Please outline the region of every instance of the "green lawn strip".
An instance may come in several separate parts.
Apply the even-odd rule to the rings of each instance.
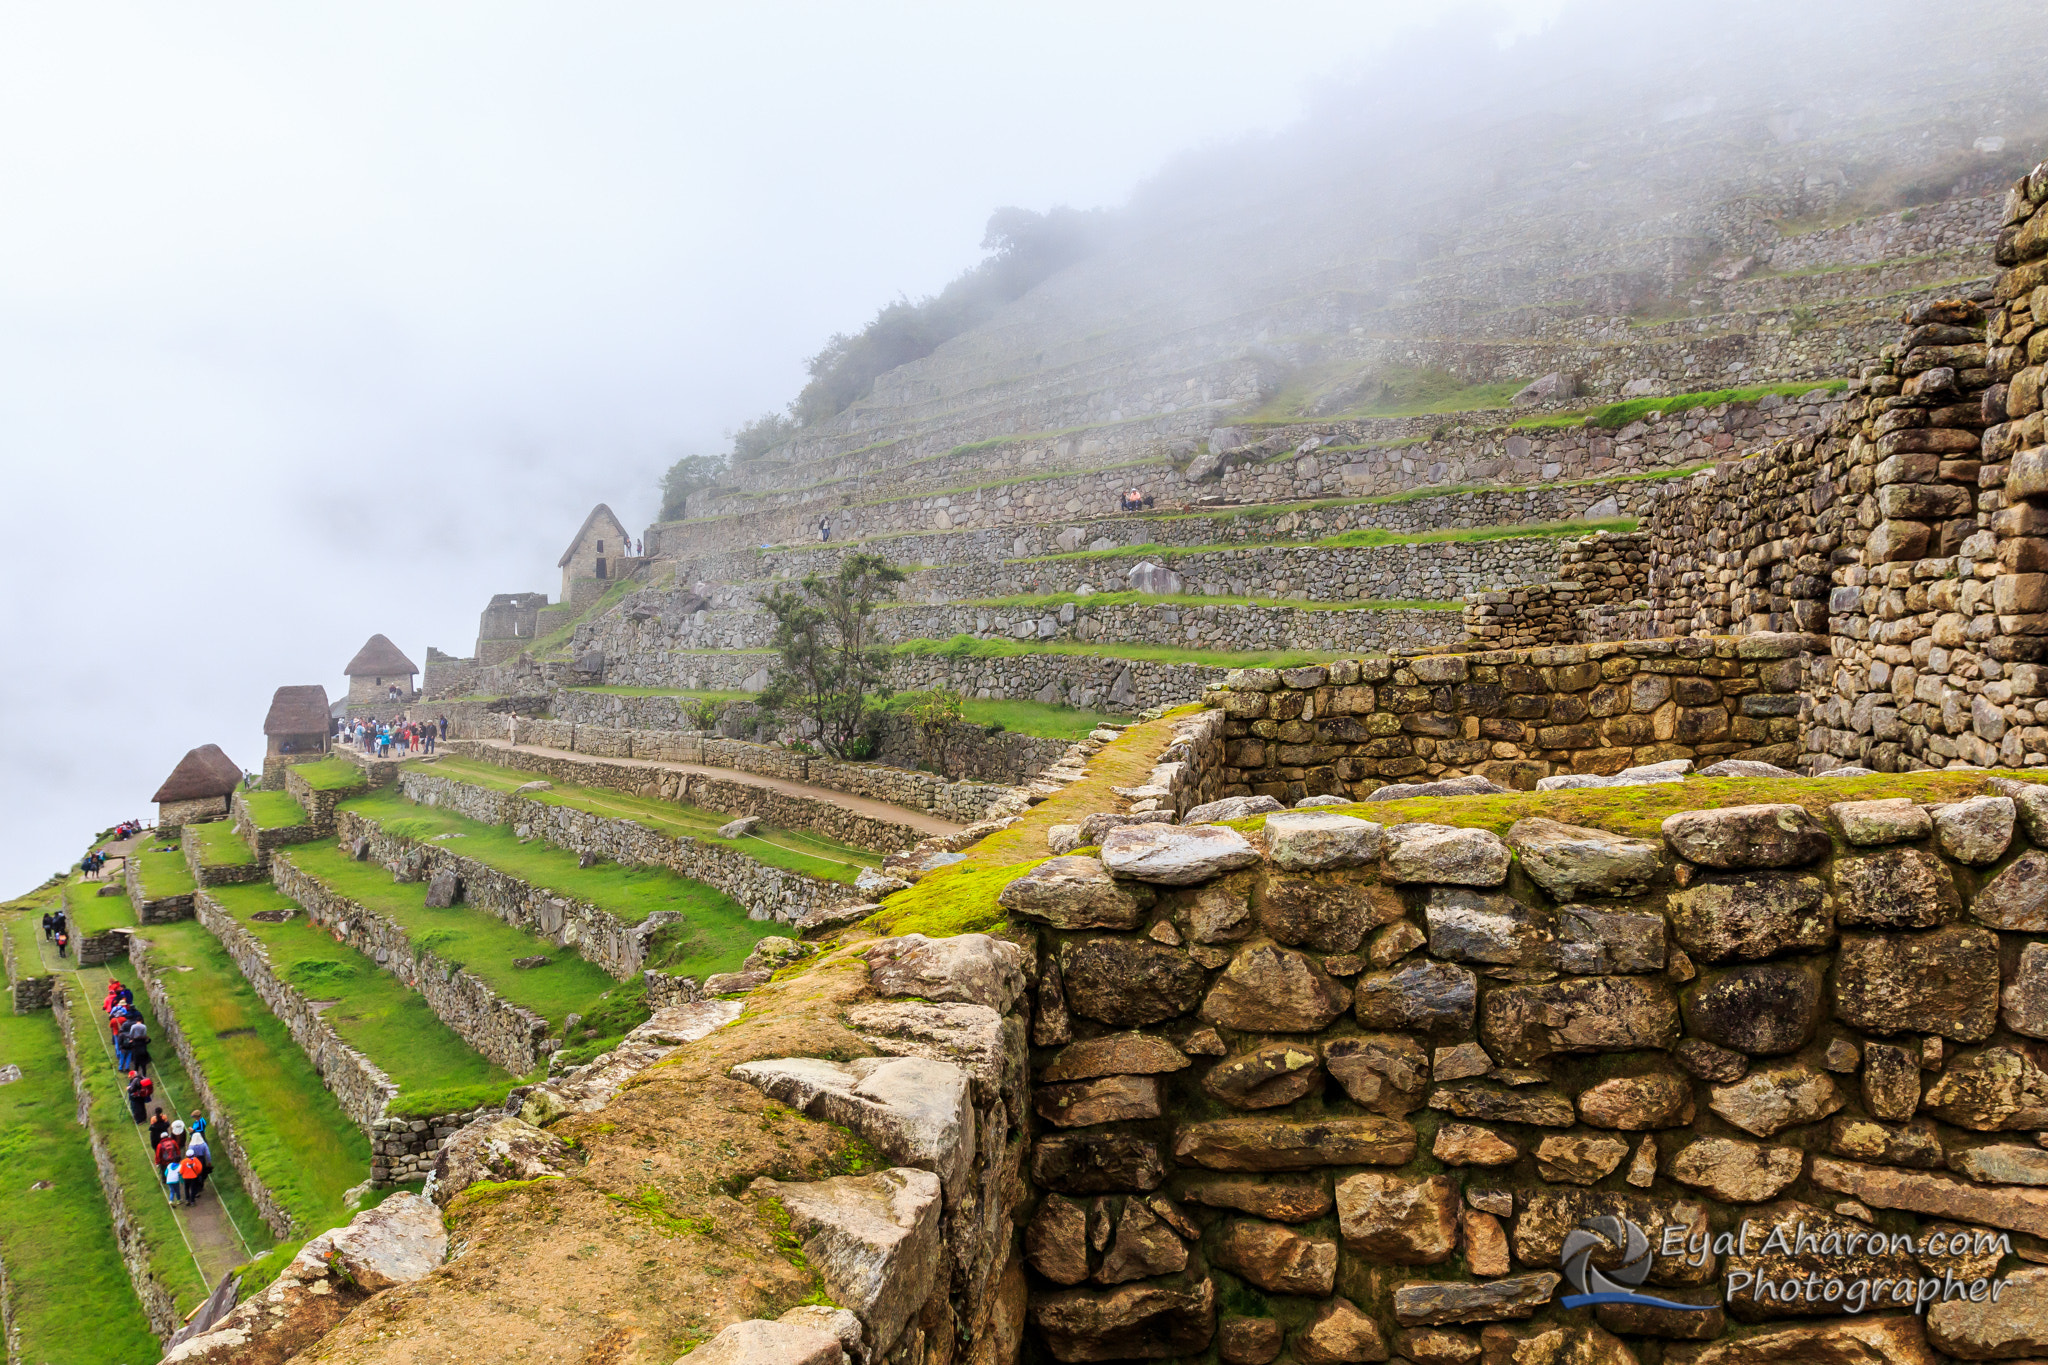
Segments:
[[[116,928],[135,925],[138,921],[124,888],[115,894],[103,896],[98,893],[107,882],[90,882],[77,877],[64,885],[64,896],[68,923],[74,940]],[[110,883],[119,889],[121,883]]]
[[[1568,428],[1586,426],[1613,431],[1657,412],[1669,416],[1694,409],[1730,403],[1754,402],[1768,395],[1795,397],[1820,388],[1836,394],[1847,388],[1848,380],[1836,379],[1706,391],[1662,397],[1627,400],[1594,408],[1525,418],[1511,424],[1510,429],[1522,430]]]
[[[1602,530],[1635,530],[1639,519],[1626,517],[1591,521],[1577,520],[1525,523],[1413,533],[1396,532],[1380,528],[1363,528],[1334,534],[1307,541],[1248,541],[1187,545],[1147,543],[1106,550],[1089,550],[1005,561],[1010,564],[1101,561],[1140,557],[1150,558],[1179,557],[1269,548],[1304,549],[1485,542],[1504,539],[1581,537]]]
[[[1274,651],[1234,651],[1137,644],[1080,645],[1064,643],[1030,644],[1008,639],[985,639],[963,634],[945,640],[917,639],[900,642],[891,648],[895,655],[959,659],[1018,657],[1040,653],[1146,662],[1190,664],[1226,668],[1251,667],[1289,667],[1363,655],[1371,651],[1288,650]]]
[[[202,866],[240,866],[254,864],[256,855],[229,821],[222,820],[188,827],[199,847],[199,860]]]
[[[716,701],[731,701],[748,699],[755,695],[737,690],[713,690],[626,686],[620,685],[600,685],[568,688],[569,692],[636,697],[673,696]]]
[[[1325,612],[1359,610],[1410,610],[1449,611],[1462,610],[1462,602],[1424,599],[1358,599],[1339,601],[1320,601],[1223,595],[1161,594],[1127,591],[1086,594],[1075,593],[1025,594],[994,598],[958,600],[952,606],[982,608],[1044,608],[1070,604],[1089,607],[1110,606],[1144,606],[1183,607],[1228,606]]]
[[[9,904],[7,910],[21,909],[21,913],[8,914],[6,921],[6,931],[11,938],[16,958],[17,976],[24,978],[48,975],[48,970],[42,966],[39,955],[42,938],[41,917],[62,902],[59,897],[39,897]]]
[[[544,804],[565,806],[608,817],[628,819],[672,836],[684,836],[736,849],[759,862],[821,878],[850,884],[864,867],[879,867],[885,855],[846,845],[816,833],[763,824],[753,834],[736,839],[720,838],[715,831],[735,818],[730,814],[605,788],[557,782],[549,789],[524,794]],[[443,758],[421,770],[459,776],[464,781],[508,792],[533,780],[533,774],[471,760]],[[398,811],[387,804],[364,808],[351,802],[349,809]],[[408,804],[403,813],[418,816],[430,809]],[[465,821],[463,828],[491,829]],[[446,832],[446,827],[435,826],[431,833]],[[575,855],[564,855],[574,864]]]
[[[1066,740],[1078,740],[1102,723],[1126,723],[1129,717],[1028,700],[971,699],[962,700],[961,709],[965,720],[973,724],[998,727],[1002,730],[1039,737]],[[913,703],[920,693],[908,692],[897,694],[884,704],[888,710],[901,711]]]
[[[294,765],[290,770],[314,789],[323,791],[342,790],[366,786],[366,780],[362,772],[356,765],[338,757],[330,757],[316,762]]]
[[[263,1003],[216,938],[195,920],[149,927],[150,955],[184,1036],[260,1179],[300,1225],[312,1234],[351,1217],[343,1195],[368,1177],[371,1155],[368,1140],[344,1113],[286,1027]],[[257,1231],[245,1223],[241,1231],[254,1238]]]
[[[288,856],[292,864],[333,891],[398,924],[418,948],[475,974],[506,1000],[544,1017],[556,1032],[568,1013],[588,1014],[616,983],[607,973],[575,953],[515,927],[482,910],[460,905],[444,908],[427,907],[425,882],[397,882],[380,864],[356,860],[337,847],[323,842],[293,849]],[[512,964],[537,955],[552,959],[545,968],[523,969]]]
[[[88,1140],[76,1123],[76,1104],[56,1018],[49,1012],[18,1016],[0,1012],[0,1064],[19,1065],[24,1079],[0,1088],[0,1153],[8,1173],[10,1197],[0,1201],[0,1254],[11,1280],[13,1326],[19,1334],[20,1360],[62,1365],[146,1365],[162,1354],[134,1292],[113,1234],[111,1218],[96,1180]],[[13,916],[10,932],[41,914]]]
[[[213,888],[209,895],[268,948],[274,971],[312,1000],[335,1000],[322,1016],[342,1039],[366,1055],[401,1087],[391,1106],[392,1113],[420,1116],[469,1109],[499,1101],[518,1079],[482,1058],[434,1014],[423,998],[357,950],[338,943],[301,913],[279,924],[251,919],[257,912],[294,908],[293,903],[267,882]]]
[[[255,790],[242,793],[243,802],[251,820],[258,829],[290,828],[307,824],[311,818],[296,799],[282,791]]]
[[[142,847],[138,853],[129,856],[137,858],[140,889],[146,901],[189,894],[196,889],[196,883],[181,850],[175,847],[166,849],[160,845],[156,848]]]
[[[578,856],[536,839],[521,844],[507,828],[479,823],[440,809],[409,804],[386,788],[380,802],[358,797],[349,805],[395,834],[426,840],[439,833],[462,833],[463,839],[443,841],[452,850],[535,886],[593,904],[628,924],[639,924],[658,909],[682,913],[684,928],[669,946],[670,963],[691,962],[694,974],[736,970],[758,939],[779,930],[773,922],[748,919],[746,909],[721,891],[663,868],[628,866],[602,860],[585,869],[577,866]]]
[[[576,626],[586,620],[594,619],[613,607],[638,585],[629,579],[620,579],[612,583],[598,599],[534,640],[525,651],[535,659],[540,659],[567,645],[572,637]]]

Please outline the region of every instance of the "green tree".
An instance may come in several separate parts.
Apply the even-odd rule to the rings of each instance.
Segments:
[[[917,728],[922,759],[927,768],[942,775],[947,773],[947,743],[953,727],[964,719],[964,700],[960,692],[941,687],[911,695],[905,712]]]
[[[680,520],[685,514],[686,499],[694,492],[713,485],[728,469],[726,456],[686,455],[677,460],[664,475],[661,487],[662,497],[659,521]]]
[[[815,721],[819,743],[836,758],[858,757],[868,742],[871,706],[886,695],[887,649],[874,639],[872,615],[882,602],[893,598],[907,574],[879,555],[863,552],[846,555],[834,575],[809,574],[797,588],[777,588],[762,602],[776,622],[772,644],[777,656],[759,703],[768,708],[792,710]]]
[[[770,412],[750,421],[728,435],[732,443],[732,461],[745,462],[757,459],[790,437],[797,429],[798,424],[789,416]]]

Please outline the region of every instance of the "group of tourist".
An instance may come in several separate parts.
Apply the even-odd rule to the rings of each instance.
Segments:
[[[1120,510],[1127,512],[1139,511],[1154,506],[1154,497],[1137,488],[1131,488],[1120,497]]]
[[[107,855],[101,850],[93,849],[80,860],[80,871],[89,879],[96,879],[108,861]]]
[[[67,911],[60,905],[53,911],[44,913],[42,917],[42,926],[45,940],[55,943],[59,958],[67,957],[70,940],[68,929]]]
[[[115,1065],[126,1080],[131,1116],[136,1124],[147,1123],[153,1166],[171,1204],[189,1206],[196,1202],[212,1169],[209,1147],[204,1136],[208,1123],[206,1116],[195,1108],[189,1122],[167,1119],[161,1107],[152,1107],[156,1083],[147,1075],[151,1061],[147,1027],[134,1001],[132,990],[116,979],[110,979],[101,1010],[107,1017],[115,1054]]]
[[[367,756],[390,758],[395,750],[401,756],[418,753],[433,754],[439,741],[446,739],[448,721],[444,715],[432,721],[377,722],[359,718],[343,722],[338,735],[340,742],[353,746]]]

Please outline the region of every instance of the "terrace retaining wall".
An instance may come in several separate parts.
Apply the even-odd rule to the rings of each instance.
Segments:
[[[349,843],[367,840],[366,855],[402,880],[426,880],[445,869],[457,878],[457,900],[556,945],[569,947],[616,979],[627,980],[642,970],[652,938],[661,925],[682,917],[675,912],[656,911],[642,924],[630,925],[595,904],[533,885],[438,844],[425,843],[389,833],[373,820],[349,811],[343,815],[342,838]]]
[[[144,895],[140,872],[141,857],[137,854],[124,859],[124,878],[130,899],[140,924],[168,923],[193,918],[193,894],[188,892],[164,897],[148,898]]]
[[[508,1002],[478,976],[417,946],[402,926],[332,889],[295,865],[288,853],[280,852],[271,859],[272,874],[279,891],[297,903],[314,922],[369,958],[421,996],[441,1020],[476,1052],[516,1076],[533,1072],[556,1046],[550,1046],[548,1020],[532,1011]]]
[[[572,852],[606,858],[625,864],[660,866],[723,891],[746,908],[751,918],[791,923],[817,908],[857,904],[863,898],[849,886],[762,864],[741,853],[690,838],[663,835],[629,820],[610,818],[484,788],[429,772],[407,771],[400,776],[400,788],[408,798],[490,824],[509,824],[520,838],[537,837]]]

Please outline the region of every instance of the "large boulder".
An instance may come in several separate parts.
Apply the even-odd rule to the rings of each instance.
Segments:
[[[1157,895],[1149,885],[1114,879],[1100,860],[1080,854],[1053,858],[1003,887],[997,902],[1022,917],[1063,929],[1095,929],[1128,930],[1137,928]]]
[[[446,1259],[448,1239],[439,1208],[423,1197],[403,1190],[357,1216],[346,1226],[312,1238],[265,1289],[227,1314],[211,1330],[178,1345],[164,1359],[165,1365],[282,1365],[318,1340],[371,1294],[424,1277]]]
[[[1499,885],[1506,877],[1512,856],[1506,844],[1492,831],[1422,823],[1408,823],[1386,830],[1390,845],[1382,863],[1387,880],[1399,883],[1426,883],[1489,887]]]
[[[453,1197],[477,1182],[528,1181],[562,1176],[577,1164],[575,1151],[566,1141],[515,1116],[499,1114],[476,1119],[453,1134],[438,1150],[430,1193],[435,1203],[444,1207]]]
[[[1101,844],[1103,865],[1116,877],[1167,885],[1191,885],[1258,861],[1258,853],[1242,833],[1225,826],[1148,824],[1128,825],[1107,832]]]
[[[1301,1033],[1322,1031],[1351,1004],[1351,990],[1334,980],[1314,959],[1258,939],[1239,949],[1208,991],[1201,1005],[1201,1018],[1227,1028],[1249,1031]]]
[[[870,1143],[890,1162],[936,1173],[950,1194],[964,1193],[975,1149],[975,1122],[967,1073],[958,1066],[924,1058],[860,1058],[845,1064],[809,1058],[764,1059],[735,1066],[730,1074],[809,1116],[845,1126]]]
[[[1519,856],[1524,872],[1562,903],[1590,896],[1628,896],[1645,891],[1661,866],[1662,850],[1657,843],[1537,817],[1521,819],[1508,829],[1507,842]]]
[[[1510,400],[1514,406],[1532,406],[1544,403],[1566,401],[1578,397],[1581,391],[1580,382],[1576,375],[1559,371],[1546,374],[1519,389]]]
[[[778,1201],[789,1216],[789,1227],[833,1302],[854,1312],[864,1325],[867,1356],[878,1359],[893,1347],[910,1319],[931,1295],[942,1261],[942,1191],[938,1177],[922,1169],[894,1168],[865,1175],[849,1175],[802,1183],[757,1179],[749,1191],[761,1199]]]
[[[1060,965],[1067,1006],[1074,1013],[1116,1026],[1141,1026],[1171,1019],[1192,1009],[1201,996],[1207,973],[1184,951],[1151,941],[1103,937],[1062,945]]]
[[[1188,810],[1182,818],[1182,824],[1190,826],[1235,821],[1266,813],[1286,810],[1285,804],[1267,794],[1224,798],[1196,806]]]
[[[1017,945],[976,932],[937,939],[914,933],[874,943],[866,951],[870,981],[876,993],[884,997],[915,996],[930,1001],[978,1004],[1006,1013],[1025,989],[1024,953]]]
[[[1801,866],[1824,856],[1832,847],[1830,836],[1803,807],[1790,803],[1741,806],[1680,812],[1666,818],[1662,824],[1663,837],[1679,857],[1707,867],[1724,870],[1744,870]]]
[[[1145,560],[1134,566],[1125,577],[1130,591],[1151,595],[1177,595],[1184,591],[1184,582],[1181,575],[1168,567]]]

